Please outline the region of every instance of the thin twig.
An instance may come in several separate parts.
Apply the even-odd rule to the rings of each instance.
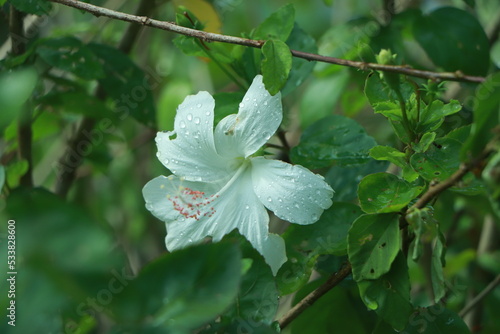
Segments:
[[[500,284],[500,274],[498,275],[497,275],[495,279],[489,283],[487,287],[483,290],[466,305],[458,314],[461,317],[463,317],[470,311],[483,299]]]
[[[61,157],[58,164],[57,179],[55,190],[58,195],[65,197],[69,191],[76,177],[76,173],[77,169],[82,163],[84,156],[79,153],[78,146],[88,140],[87,134],[91,132],[95,125],[95,120],[91,118],[85,117],[81,122],[77,130],[68,143],[68,146],[65,152]],[[130,52],[140,32],[141,26],[137,25],[129,25],[122,38],[119,44],[118,49],[126,54]],[[142,0],[139,5],[136,11],[137,15],[148,15],[153,8],[151,1],[146,0]],[[95,96],[102,101],[106,98],[106,94],[100,84],[96,90]]]
[[[24,186],[31,187],[33,186],[33,173],[32,150],[32,131],[31,127],[32,119],[32,109],[28,106],[24,105],[19,116],[17,127],[18,139],[18,152],[20,160],[26,160],[28,164],[28,168],[25,174],[20,179],[20,184]],[[20,55],[24,53],[26,48],[26,39],[24,35],[23,20],[23,13],[17,10],[14,6],[10,6],[9,25],[9,30],[11,42],[11,53],[14,55]]]
[[[348,263],[336,273],[329,278],[325,283],[310,293],[286,313],[278,322],[281,329],[285,328],[288,325],[306,309],[312,305],[322,296],[343,281],[347,276],[351,274],[352,268],[350,263]]]
[[[172,22],[162,21],[152,19],[146,16],[140,16],[127,14],[75,0],[48,0],[50,1],[86,11],[96,16],[103,16],[124,21],[136,23],[188,36],[194,37],[206,42],[218,42],[241,45],[260,49],[265,42],[264,40],[255,40],[201,31],[180,26]],[[440,81],[455,81],[480,83],[484,81],[485,77],[465,75],[459,71],[455,72],[436,72],[414,69],[408,66],[387,65],[342,59],[294,50],[290,50],[293,56],[312,61],[316,61],[351,67],[361,70],[374,70],[397,73],[405,75]]]

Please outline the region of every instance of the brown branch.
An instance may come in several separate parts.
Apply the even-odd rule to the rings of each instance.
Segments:
[[[146,16],[142,16],[132,15],[74,0],[48,0],[50,1],[86,11],[96,16],[104,16],[119,20],[136,23],[188,36],[194,37],[207,42],[218,42],[241,45],[256,48],[261,48],[265,41],[261,40],[255,40],[201,31],[180,26],[172,22],[161,21],[152,19]],[[363,71],[370,70],[376,70],[396,73],[438,81],[455,81],[481,83],[486,79],[484,77],[463,75],[460,71],[454,72],[436,72],[414,69],[408,66],[385,65],[342,59],[294,50],[290,50],[293,56],[312,61],[316,61],[356,68]]]
[[[30,107],[25,105],[23,106],[19,116],[17,127],[18,141],[18,154],[20,159],[28,161],[28,169],[25,174],[20,177],[20,184],[24,186],[31,187],[33,186],[33,172],[32,149],[32,111]],[[26,48],[26,39],[24,34],[23,21],[23,13],[17,10],[14,6],[10,6],[9,21],[9,30],[11,42],[11,53],[16,56],[24,53]]]
[[[286,313],[278,322],[281,329],[285,328],[288,325],[304,311],[313,304],[321,297],[344,280],[347,276],[351,274],[352,268],[350,263],[348,263],[336,273],[329,278],[325,283],[310,293]]]
[[[67,148],[57,164],[57,180],[55,192],[62,197],[66,197],[76,177],[77,168],[80,166],[84,158],[84,152],[80,153],[78,147],[88,140],[87,136],[94,128],[96,121],[91,118],[85,117],[81,122],[78,129],[69,141]],[[134,43],[137,39],[141,28],[139,25],[129,25],[122,38],[117,49],[125,53],[130,53]],[[141,0],[141,1],[136,11],[137,15],[148,15],[154,7],[149,0]],[[96,90],[95,96],[102,101],[106,98],[106,94],[100,84]]]

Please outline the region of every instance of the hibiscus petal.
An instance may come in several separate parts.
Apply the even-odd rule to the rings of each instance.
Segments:
[[[238,115],[230,115],[220,121],[215,130],[215,145],[219,154],[228,157],[247,157],[256,152],[259,148],[263,146],[276,131],[282,120],[282,109],[280,92],[272,97],[266,89],[262,81],[262,75],[257,75],[240,104]]]
[[[280,218],[293,223],[302,224],[311,224],[317,221],[324,210],[330,207],[332,203],[333,190],[324,180],[322,176],[313,173],[304,167],[297,165],[293,165],[276,160],[269,160],[262,157],[256,157],[251,159],[253,184],[255,192],[263,204]]]
[[[234,167],[233,162],[221,156],[216,152],[214,144],[213,131],[214,108],[215,104],[214,100],[210,94],[206,92],[201,92],[195,95],[188,96],[178,108],[175,119],[174,132],[158,132],[156,139],[158,150],[157,155],[160,161],[175,175],[184,177],[186,180],[211,182],[222,180],[228,177]]]
[[[156,178],[148,183],[143,190],[147,208],[157,217],[166,222],[167,232],[166,241],[167,249],[172,250],[183,248],[191,244],[201,242],[206,236],[211,236],[214,242],[221,240],[223,236],[236,229],[249,240],[255,249],[261,253],[275,274],[286,260],[284,241],[279,236],[268,233],[269,216],[265,208],[256,196],[252,188],[251,172],[247,166],[241,166],[237,174],[225,184],[216,186],[205,183],[185,181],[173,176]]]

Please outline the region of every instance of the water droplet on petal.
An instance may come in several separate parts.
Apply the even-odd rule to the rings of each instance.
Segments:
[[[266,100],[264,103],[264,106],[267,106],[268,104],[268,102]]]
[[[185,122],[183,121],[182,120],[179,124],[181,128],[185,128],[186,126]]]
[[[296,204],[295,202],[294,207],[298,209],[300,208],[300,205],[297,203]]]
[[[210,116],[211,114],[211,112],[210,111],[206,111],[205,114],[206,116]]]
[[[240,103],[239,106],[240,108],[244,108],[245,104],[244,103]]]
[[[165,165],[169,164],[170,160],[169,162],[169,159],[164,159],[163,162]]]
[[[246,209],[248,210],[250,207],[249,205],[246,205],[245,208]]]
[[[193,117],[193,116],[191,113],[187,115],[187,119],[188,121],[192,121]]]
[[[283,201],[284,200],[280,197],[278,197],[278,202],[282,203]]]
[[[196,124],[200,124],[201,121],[199,117],[195,117],[194,119],[194,123]]]
[[[314,214],[312,216],[311,214],[311,219],[314,221],[318,220],[319,216],[318,218],[318,215]]]
[[[268,197],[267,200],[268,202],[272,202],[272,198],[270,197]]]
[[[201,108],[202,106],[203,105],[199,103],[198,105],[197,103],[197,108]]]
[[[158,142],[162,141],[162,137],[157,137],[156,141]]]

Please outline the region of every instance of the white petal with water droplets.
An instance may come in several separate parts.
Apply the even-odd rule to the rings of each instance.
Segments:
[[[324,210],[330,207],[332,203],[333,190],[324,180],[322,176],[313,173],[307,169],[301,166],[293,165],[276,160],[269,160],[263,157],[256,157],[251,159],[252,169],[253,186],[256,194],[263,204],[280,218],[293,223],[302,224],[311,224],[317,221]]]
[[[225,178],[232,173],[235,167],[233,162],[219,155],[215,149],[213,134],[213,115],[215,103],[211,95],[206,92],[201,92],[195,95],[188,96],[180,106],[178,107],[173,132],[158,132],[156,139],[158,150],[157,156],[162,163],[176,175],[184,177],[186,180],[211,182],[221,180]]]
[[[258,75],[255,78],[240,104],[239,111],[236,115],[230,115],[220,121],[215,130],[215,143],[218,153],[224,156],[231,157],[239,156],[246,158],[254,153],[267,142],[272,135],[276,132],[282,120],[282,109],[280,92],[272,97],[266,89],[262,81],[262,76]]]

